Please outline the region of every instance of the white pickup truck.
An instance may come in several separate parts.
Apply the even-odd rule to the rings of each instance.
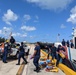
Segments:
[[[17,58],[18,58],[19,55],[19,51],[20,43],[16,43],[14,47],[12,48],[10,49],[12,50],[8,50],[8,54],[7,57],[13,56]],[[29,54],[30,46],[24,44],[25,54],[26,55],[28,55]],[[0,48],[0,56],[2,56],[2,50],[5,48]]]
[[[16,44],[16,48],[11,48],[11,53],[8,55],[13,56],[15,56],[17,59],[19,55],[19,50],[20,44]],[[25,54],[25,55],[29,55],[30,46],[24,44]]]

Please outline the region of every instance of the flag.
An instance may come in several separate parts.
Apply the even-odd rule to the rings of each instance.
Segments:
[[[60,34],[58,32],[58,36],[60,36]]]

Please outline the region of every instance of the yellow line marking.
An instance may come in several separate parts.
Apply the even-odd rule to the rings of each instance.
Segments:
[[[22,64],[19,69],[16,75],[22,75],[22,74],[25,64]]]
[[[18,70],[18,71],[16,75],[22,75],[25,65],[23,61],[19,69]],[[26,56],[26,60],[28,57],[29,56]]]

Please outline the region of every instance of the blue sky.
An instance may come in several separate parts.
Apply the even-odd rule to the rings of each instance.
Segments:
[[[62,41],[62,39],[65,39],[66,41],[71,39],[73,37],[70,37],[72,32],[72,27],[75,27],[76,25],[76,0],[0,0],[0,36],[2,37],[9,38],[10,33],[12,32],[13,37],[17,40],[15,41],[24,41],[33,42],[40,41],[45,42],[43,41],[48,42],[56,42],[57,40],[57,35],[60,34],[59,39],[59,41]]]

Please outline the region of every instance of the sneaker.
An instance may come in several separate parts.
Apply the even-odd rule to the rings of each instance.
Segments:
[[[39,70],[41,70],[40,66],[38,69]]]
[[[25,64],[28,64],[30,62],[25,62]]]
[[[8,62],[3,62],[6,63]]]
[[[38,73],[39,72],[41,71],[39,70],[33,70]]]
[[[38,69],[34,69],[34,71],[38,73],[39,72],[41,71]]]
[[[21,64],[17,64],[15,65],[19,65]]]
[[[35,72],[37,69],[34,69]]]

